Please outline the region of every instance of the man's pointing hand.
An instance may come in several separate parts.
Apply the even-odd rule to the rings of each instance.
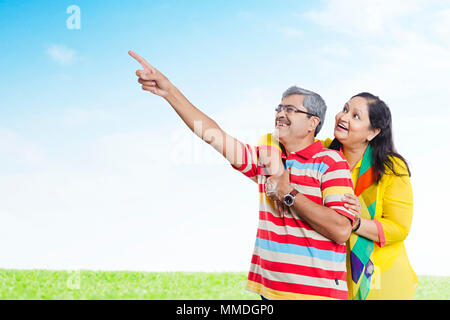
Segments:
[[[136,53],[130,50],[128,51],[129,55],[139,62],[144,69],[135,71],[138,78],[138,82],[142,85],[142,89],[162,97],[166,97],[171,86],[172,86],[170,82],[164,75],[151,65],[143,58]]]

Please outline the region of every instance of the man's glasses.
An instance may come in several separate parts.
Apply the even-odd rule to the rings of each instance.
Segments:
[[[276,113],[278,113],[284,110],[288,114],[299,113],[303,113],[312,116],[317,116],[311,113],[304,111],[300,110],[294,106],[292,105],[283,105],[279,104],[275,109]]]

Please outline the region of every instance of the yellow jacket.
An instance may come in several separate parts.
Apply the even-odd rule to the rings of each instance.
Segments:
[[[403,162],[396,158],[392,157],[395,171],[403,176],[394,175],[388,168],[379,183],[375,216],[373,220],[377,225],[380,242],[374,245],[373,255],[374,271],[372,276],[371,289],[366,299],[412,299],[417,287],[417,277],[410,264],[406,252],[404,242],[410,230],[413,212],[413,197],[412,188],[407,170]],[[350,258],[350,250],[347,244],[347,281],[349,292],[349,297],[353,297],[353,283],[351,279]],[[278,142],[269,134],[261,137],[258,145],[272,145],[279,148]],[[355,188],[362,161],[361,158],[352,171],[352,180]],[[327,139],[321,142],[326,148],[331,144],[332,139]]]
[[[417,286],[417,277],[410,264],[407,256],[404,241],[409,233],[412,221],[413,211],[413,193],[407,169],[402,161],[396,158],[390,158],[393,162],[395,171],[403,176],[394,175],[388,168],[378,184],[377,207],[373,221],[377,224],[380,242],[375,245],[373,253],[375,270],[372,277],[371,289],[366,299],[412,299]],[[362,160],[361,158],[352,171],[353,184],[355,189]],[[349,289],[349,296],[352,296],[350,264],[347,258],[347,274]],[[322,142],[325,147],[329,146],[332,140],[328,139]]]

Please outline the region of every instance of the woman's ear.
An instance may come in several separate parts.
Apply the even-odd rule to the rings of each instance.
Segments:
[[[381,131],[381,129],[379,128],[375,129],[372,129],[368,137],[367,136],[367,141],[369,142],[373,140]]]

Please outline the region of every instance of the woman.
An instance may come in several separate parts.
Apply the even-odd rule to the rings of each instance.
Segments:
[[[409,233],[412,220],[413,204],[409,167],[403,157],[396,152],[393,145],[391,112],[388,107],[381,99],[369,93],[360,93],[349,100],[335,118],[334,140],[328,139],[322,142],[325,147],[342,151],[350,166],[355,192],[361,206],[348,194],[348,208],[355,211],[360,211],[360,217],[354,223],[353,231],[347,244],[347,281],[349,292],[349,299],[412,299],[417,285],[417,277],[410,265],[403,242]],[[260,144],[276,144],[268,134],[260,140]]]

